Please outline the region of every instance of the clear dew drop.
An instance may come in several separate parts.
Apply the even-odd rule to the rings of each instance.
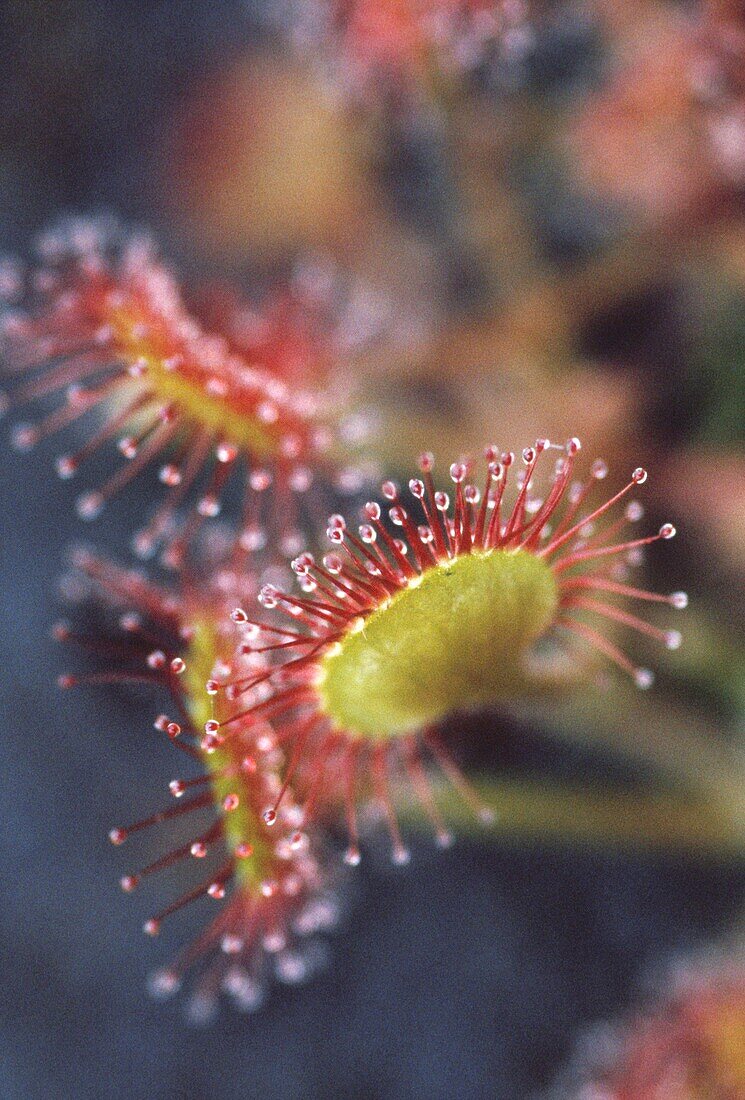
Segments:
[[[302,493],[307,492],[311,485],[313,480],[313,476],[311,470],[304,466],[294,467],[288,479],[290,489],[296,493]]]
[[[216,448],[215,454],[218,461],[224,464],[227,464],[235,461],[238,456],[238,448],[233,445],[225,443],[221,443]]]
[[[139,531],[133,537],[131,543],[132,549],[136,557],[143,559],[151,558],[154,555],[156,544],[152,536],[146,531]]]
[[[263,586],[258,595],[258,602],[266,609],[272,609],[276,607],[278,603],[278,590],[272,585],[268,584]]]
[[[197,503],[197,511],[199,515],[208,518],[215,518],[220,514],[221,506],[219,499],[213,495],[204,495]]]
[[[301,530],[289,530],[280,537],[279,544],[282,555],[288,557],[295,554],[302,549],[306,538]]]
[[[162,969],[152,973],[147,980],[147,991],[153,997],[159,999],[164,999],[174,995],[179,990],[181,983],[179,977],[174,971],[167,969]]]
[[[61,479],[67,480],[73,477],[77,470],[77,464],[72,456],[66,455],[62,455],[57,458],[55,462],[56,472]]]
[[[91,492],[82,495],[78,498],[75,505],[78,517],[86,521],[93,520],[98,517],[103,509],[105,501],[101,493]]]
[[[306,834],[300,830],[296,830],[290,837],[290,846],[292,850],[296,852],[307,849],[308,845],[308,838]]]
[[[287,939],[286,935],[280,929],[276,929],[266,932],[262,939],[262,945],[264,949],[271,954],[275,954],[281,951],[286,947]]]
[[[32,425],[26,424],[19,424],[13,430],[11,436],[11,445],[13,449],[22,453],[30,451],[35,445],[38,439],[38,432]]]
[[[246,971],[238,967],[233,967],[226,974],[223,980],[223,989],[232,999],[235,1008],[239,1011],[248,1013],[257,1011],[263,1003],[265,998],[265,991],[263,986],[250,977]]]
[[[343,568],[343,563],[341,557],[337,554],[331,553],[323,556],[323,566],[328,572],[335,576],[341,573]]]
[[[285,951],[279,954],[275,960],[275,974],[278,980],[285,984],[301,984],[308,976],[309,969],[305,959],[301,953]]]
[[[136,457],[138,450],[136,443],[132,437],[127,436],[120,439],[117,444],[117,447],[120,452],[126,459],[130,460]]]
[[[216,997],[205,992],[197,992],[190,997],[185,1008],[185,1014],[188,1021],[191,1025],[199,1027],[206,1026],[215,1020],[218,1013],[218,1001]]]
[[[159,482],[169,487],[176,487],[181,483],[182,475],[178,467],[172,464],[165,464],[160,469],[158,473]]]
[[[272,477],[269,471],[261,468],[256,470],[252,470],[249,476],[249,482],[251,489],[255,492],[263,492],[267,490],[272,483]]]
[[[637,687],[642,690],[647,690],[652,687],[654,680],[654,674],[650,669],[644,668],[639,668],[634,671],[633,678]]]

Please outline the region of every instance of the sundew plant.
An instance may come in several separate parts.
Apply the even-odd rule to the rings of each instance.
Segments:
[[[281,362],[259,368],[222,331],[206,331],[184,305],[172,272],[154,260],[144,238],[110,244],[100,227],[77,220],[42,240],[45,266],[27,277],[8,268],[9,307],[3,329],[15,387],[10,400],[25,403],[63,390],[63,401],[39,420],[14,429],[15,443],[25,449],[97,411],[87,442],[56,460],[61,478],[73,478],[90,453],[113,439],[124,464],[101,486],[77,498],[80,516],[95,519],[112,493],[155,469],[170,493],[134,546],[150,556],[158,538],[171,575],[165,587],[95,556],[78,553],[77,564],[104,603],[118,611],[121,640],[112,648],[61,623],[57,636],[114,658],[105,670],[62,676],[60,684],[130,680],[164,688],[173,709],[154,722],[200,773],[170,781],[171,805],[109,833],[115,847],[173,817],[195,823],[181,845],[120,880],[127,894],[175,863],[205,865],[209,873],[145,922],[145,932],[156,937],[164,920],[203,894],[224,906],[201,936],[151,982],[158,994],[175,993],[187,972],[198,971],[191,1014],[209,1014],[223,991],[241,1008],[257,1008],[270,976],[297,982],[312,973],[322,955],[314,934],[336,923],[339,870],[334,835],[344,835],[343,863],[358,866],[372,814],[385,821],[395,865],[411,858],[398,821],[397,803],[418,805],[442,848],[455,839],[438,802],[438,787],[447,779],[486,827],[498,809],[483,801],[457,763],[458,746],[443,734],[444,719],[541,692],[589,689],[600,658],[645,691],[655,679],[615,637],[615,627],[676,650],[682,638],[677,628],[655,626],[631,608],[657,603],[676,611],[688,605],[685,592],[657,593],[635,584],[628,574],[644,547],[677,534],[671,522],[643,535],[632,531],[644,513],[635,495],[649,476],[640,466],[614,494],[601,493],[608,467],[599,459],[586,466],[579,437],[560,444],[541,437],[517,455],[490,443],[480,462],[463,456],[440,478],[432,454],[424,454],[404,493],[395,480],[383,481],[378,499],[357,504],[358,519],[297,506],[295,495],[307,497],[314,482],[340,483],[329,449],[333,436],[317,411],[334,403],[309,375],[304,392],[281,375]],[[239,482],[237,521],[217,545],[208,525],[221,511],[221,489],[231,475]],[[288,540],[304,521],[307,550],[287,561]],[[267,582],[271,570],[295,577],[296,586]]]
[[[217,0],[213,3],[7,0],[0,35],[0,445],[7,556],[0,662],[10,705],[0,795],[8,816],[9,989],[18,987],[19,1011],[1,1024],[0,1095],[231,1096],[308,1100],[357,1095],[383,1100],[740,1100],[745,1095],[741,894],[745,823],[744,386],[745,382],[745,7],[728,0]],[[47,1052],[70,1052],[70,1079]],[[93,1059],[84,1042],[106,1034]]]

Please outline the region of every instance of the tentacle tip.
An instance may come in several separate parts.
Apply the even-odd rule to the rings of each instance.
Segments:
[[[164,999],[174,995],[180,987],[181,983],[179,977],[173,970],[163,969],[153,973],[148,977],[147,984],[147,990],[150,995],[157,999]]]
[[[137,558],[141,560],[148,560],[154,556],[156,543],[153,537],[145,532],[138,532],[131,538],[131,545],[132,551]]]
[[[69,480],[77,473],[77,464],[74,458],[69,455],[60,455],[55,460],[55,469],[59,478],[63,480]]]
[[[104,498],[101,493],[92,492],[81,495],[77,500],[75,504],[76,511],[80,519],[87,521],[91,521],[97,518],[103,510],[105,502]]]
[[[14,450],[21,453],[26,453],[32,450],[38,441],[38,431],[31,425],[23,423],[15,426],[12,431],[11,438],[11,445]]]

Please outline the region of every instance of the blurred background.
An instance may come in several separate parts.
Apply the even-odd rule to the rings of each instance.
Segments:
[[[107,829],[155,806],[172,769],[169,748],[147,736],[153,709],[150,697],[101,691],[59,696],[54,680],[68,662],[49,636],[67,549],[81,537],[70,496],[50,474],[57,440],[24,457],[3,448],[1,682],[3,712],[0,1092],[3,1097],[223,1097],[523,1100],[548,1094],[597,1021],[622,1018],[670,963],[715,942],[740,943],[745,855],[743,722],[745,700],[745,16],[737,3],[610,0],[497,4],[499,24],[444,23],[425,49],[395,21],[351,20],[340,31],[322,0],[139,0],[1,0],[0,16],[0,252],[29,256],[37,234],[65,213],[109,211],[152,231],[187,280],[229,281],[259,308],[289,287],[329,278],[340,290],[322,340],[332,377],[371,426],[371,449],[387,472],[404,475],[424,447],[448,460],[493,442],[516,449],[540,436],[580,436],[588,456],[606,458],[618,483],[638,464],[651,470],[644,500],[650,525],[672,519],[680,536],[646,563],[647,580],[660,591],[689,590],[682,649],[648,654],[658,685],[643,696],[611,677],[603,689],[459,723],[460,756],[495,798],[503,814],[489,838],[462,824],[458,844],[443,856],[423,834],[405,873],[374,857],[364,864],[327,972],[306,989],[279,991],[256,1018],[224,1014],[206,1031],[185,1025],[177,1004],[147,1001],[144,976],[201,921],[189,912],[155,944],[140,935],[147,899],[123,899]],[[121,556],[148,487],[138,487],[85,536]]]

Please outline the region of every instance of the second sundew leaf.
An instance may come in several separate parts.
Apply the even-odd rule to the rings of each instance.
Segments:
[[[251,853],[235,860],[234,874],[238,886],[245,885],[250,891],[259,891],[276,861],[273,843],[267,836],[261,814],[264,807],[257,806],[243,775],[245,753],[241,739],[233,739],[209,752],[202,750],[201,759],[211,778],[211,787],[216,808],[225,811],[222,818],[224,839],[229,851]],[[200,729],[226,705],[208,694],[205,684],[213,671],[220,652],[220,642],[215,622],[205,615],[193,621],[183,682],[189,713],[196,729]],[[237,798],[237,805],[228,810]]]

